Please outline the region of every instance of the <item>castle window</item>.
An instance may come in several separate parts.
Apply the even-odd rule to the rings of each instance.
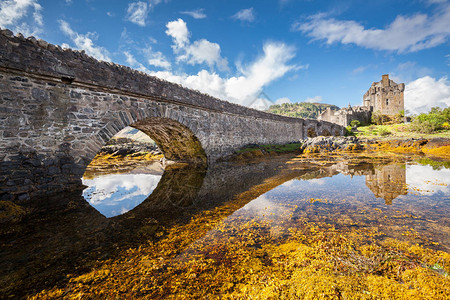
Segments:
[[[389,99],[386,99],[386,105],[389,105]]]

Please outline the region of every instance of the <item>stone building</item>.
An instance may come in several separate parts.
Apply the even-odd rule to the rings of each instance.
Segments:
[[[345,127],[349,125],[353,120],[358,120],[362,124],[366,124],[370,123],[372,110],[370,108],[362,106],[356,106],[352,107],[349,103],[349,106],[338,110],[333,109],[329,107],[323,112],[319,115],[317,119],[334,123],[338,124]]]
[[[329,108],[320,114],[317,119],[321,121],[326,121],[338,124],[345,127],[349,125],[353,120],[357,120],[362,124],[366,124],[370,123],[371,117],[373,112],[378,111],[385,115],[394,115],[405,109],[404,108],[404,91],[405,87],[404,83],[397,84],[392,80],[389,79],[389,74],[382,75],[382,80],[378,82],[374,82],[369,89],[363,96],[363,105],[351,107],[350,105],[337,111]]]
[[[363,106],[372,108],[372,111],[378,111],[385,115],[394,115],[404,109],[404,94],[405,84],[403,83],[398,84],[393,81],[389,79],[389,75],[382,75],[382,80],[378,82],[374,82],[369,89],[363,96]]]

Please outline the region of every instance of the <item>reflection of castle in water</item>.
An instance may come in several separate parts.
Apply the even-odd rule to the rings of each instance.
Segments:
[[[342,174],[348,176],[366,176],[366,186],[371,190],[375,197],[384,199],[386,205],[391,205],[393,200],[399,196],[407,194],[406,183],[406,170],[405,163],[397,163],[385,165],[378,165],[361,161],[362,162],[354,162],[350,163],[346,161],[342,161],[334,164],[329,167],[310,172],[298,178],[298,179],[305,180],[316,178],[331,177],[337,174]]]
[[[372,174],[366,174],[366,186],[374,193],[375,197],[379,198],[383,198],[385,200],[385,204],[390,205],[392,204],[392,200],[401,195],[407,195],[406,182],[406,171],[405,164],[392,164],[388,165],[380,166],[374,169]]]

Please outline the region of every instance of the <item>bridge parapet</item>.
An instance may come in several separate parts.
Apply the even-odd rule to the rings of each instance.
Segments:
[[[0,67],[27,73],[50,77],[54,80],[64,83],[100,87],[111,91],[115,90],[143,96],[152,97],[156,100],[194,106],[215,111],[256,117],[295,123],[301,122],[301,119],[282,116],[264,112],[218,99],[209,95],[184,87],[178,84],[169,82],[128,67],[109,62],[99,61],[92,57],[87,55],[84,50],[64,49],[57,45],[50,44],[42,40],[38,40],[33,37],[25,38],[21,35],[15,36],[8,30],[0,30]]]

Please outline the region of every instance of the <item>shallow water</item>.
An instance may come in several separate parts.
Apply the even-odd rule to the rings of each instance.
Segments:
[[[349,158],[328,158],[306,159],[286,157],[249,164],[219,164],[206,170],[173,165],[162,174],[162,167],[144,162],[128,165],[122,169],[117,165],[90,170],[82,183],[88,186],[81,192],[14,204],[24,212],[2,220],[0,260],[2,295],[19,295],[32,294],[55,284],[64,284],[67,274],[82,274],[95,265],[97,260],[117,257],[124,249],[162,240],[169,235],[171,228],[181,228],[192,223],[192,218],[201,215],[219,221],[198,230],[203,233],[185,248],[176,249],[176,262],[188,262],[201,255],[226,263],[230,258],[228,251],[236,251],[235,245],[241,245],[243,249],[261,249],[269,245],[283,243],[306,224],[316,224],[345,232],[357,230],[377,230],[377,239],[394,238],[449,252],[450,248],[450,170],[438,163],[427,165],[412,161],[393,161],[389,159]],[[248,242],[249,235],[256,237],[253,242]]]

